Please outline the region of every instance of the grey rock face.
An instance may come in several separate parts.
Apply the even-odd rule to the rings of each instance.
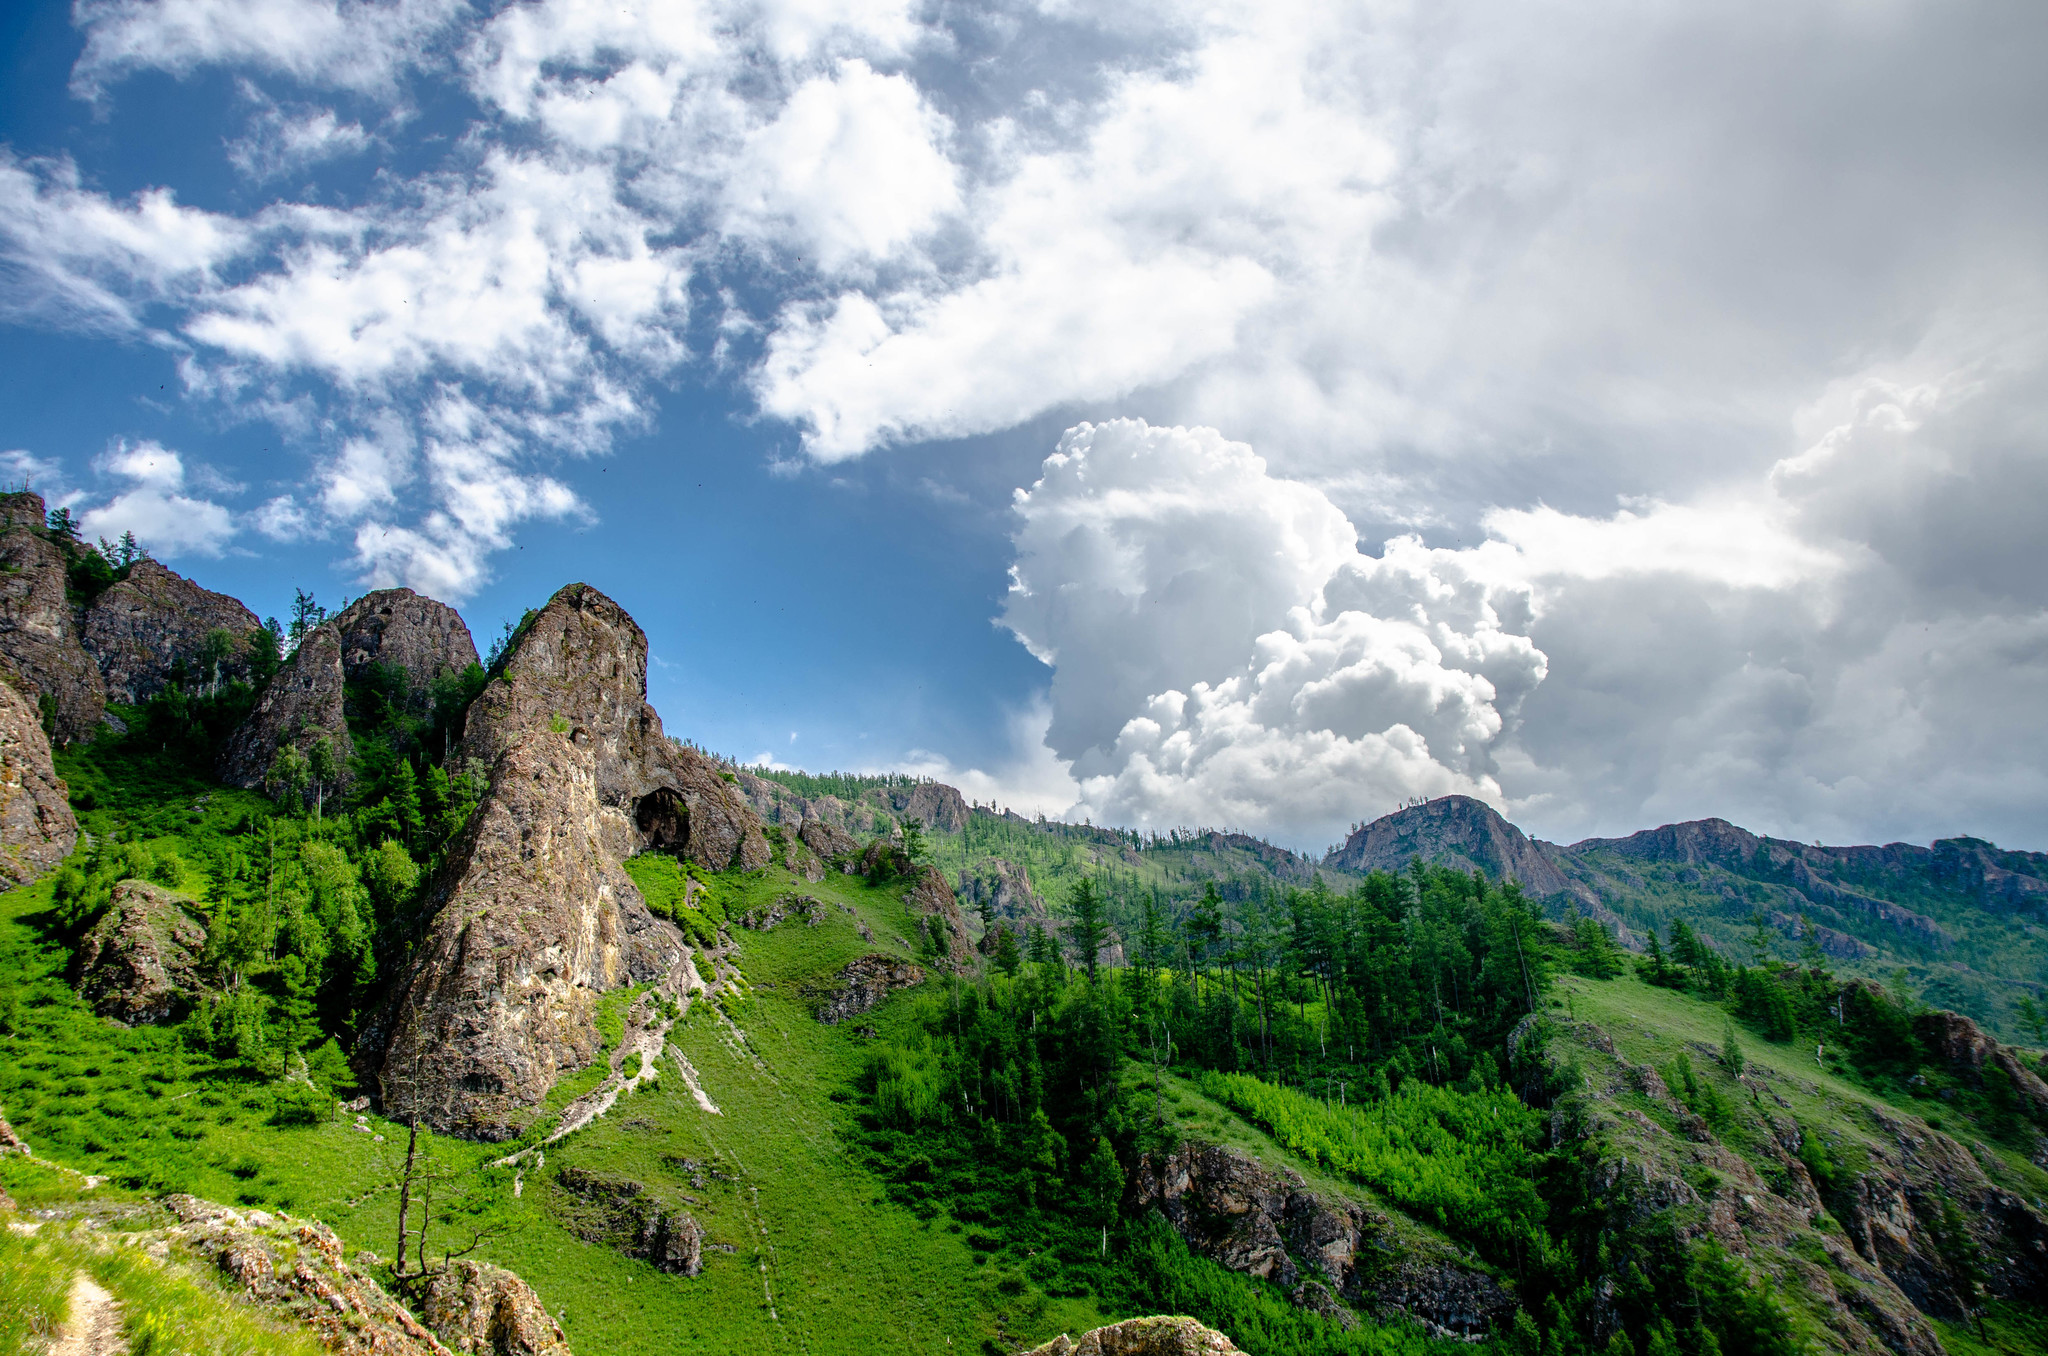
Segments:
[[[951,968],[964,973],[973,969],[975,954],[969,938],[967,924],[953,892],[942,873],[935,867],[925,866],[918,869],[910,889],[905,892],[904,901],[922,917],[927,931],[943,931],[943,951]]]
[[[1424,861],[1484,870],[1491,879],[1512,878],[1538,899],[1570,890],[1571,882],[1524,833],[1484,803],[1466,796],[1450,795],[1390,814],[1361,827],[1325,859],[1326,866],[1357,872],[1405,870],[1411,858],[1419,855]]]
[[[77,823],[68,802],[68,786],[55,774],[50,745],[43,731],[35,704],[12,686],[0,680],[0,881],[26,885],[60,863],[77,843]]]
[[[677,994],[685,988],[689,951],[679,930],[654,917],[605,844],[593,753],[546,729],[522,736],[498,757],[488,791],[429,892],[430,931],[378,1029],[391,1032],[382,1065],[383,1104],[390,1114],[416,1113],[437,1129],[480,1139],[508,1139],[525,1127],[561,1072],[589,1063],[602,1045],[594,1018],[598,995],[628,983],[648,983]]]
[[[261,788],[275,753],[288,743],[307,753],[322,736],[331,742],[337,767],[344,770],[343,787],[352,747],[344,715],[345,692],[339,629],[330,621],[308,632],[296,653],[276,674],[247,719],[230,736],[217,769],[223,782],[247,789]]]
[[[822,1023],[834,1025],[871,1010],[897,990],[916,986],[925,981],[926,973],[919,965],[881,953],[874,953],[857,959],[843,968],[832,987],[824,993],[816,1015]]]
[[[556,1180],[570,1200],[563,1211],[567,1228],[585,1241],[611,1246],[628,1256],[642,1258],[664,1272],[694,1277],[702,1271],[703,1230],[688,1212],[661,1199],[640,1182],[617,1175],[571,1167],[563,1169]]]
[[[1512,1293],[1446,1246],[1421,1245],[1360,1205],[1311,1192],[1296,1173],[1273,1169],[1221,1146],[1191,1143],[1167,1154],[1141,1158],[1126,1186],[1127,1206],[1157,1208],[1197,1253],[1229,1269],[1273,1281],[1307,1307],[1328,1310],[1326,1288],[1306,1288],[1320,1274],[1335,1284],[1338,1297],[1352,1305],[1409,1314],[1437,1336],[1477,1337],[1516,1304]]]
[[[64,744],[94,734],[105,712],[106,697],[100,671],[81,646],[75,617],[66,593],[66,562],[62,550],[44,535],[45,505],[40,495],[26,492],[0,496],[0,665],[21,678],[28,691],[53,698],[56,708],[55,737]]]
[[[455,609],[405,588],[377,590],[352,603],[332,620],[340,636],[341,661],[345,678],[353,679],[374,662],[405,668],[416,687],[423,687],[439,676],[458,671],[479,660],[472,635]]]
[[[115,886],[109,907],[84,938],[78,956],[81,995],[100,1015],[131,1025],[160,1023],[177,1015],[200,989],[198,957],[208,934],[185,910],[190,900],[149,882],[126,879]]]
[[[572,739],[592,754],[604,840],[618,860],[644,849],[668,850],[713,870],[755,870],[768,865],[772,855],[759,819],[740,790],[737,777],[700,752],[669,740],[646,696],[647,643],[643,632],[621,606],[588,585],[572,584],[560,590],[526,627],[501,673],[473,703],[466,718],[464,753],[489,764],[525,733],[566,722]]]
[[[856,854],[860,850],[858,842],[846,831],[822,820],[810,819],[802,822],[798,835],[803,844],[824,861],[830,862]]]
[[[202,671],[207,635],[217,630],[229,632],[236,648],[220,669],[223,680],[247,673],[249,636],[259,625],[259,619],[239,601],[201,587],[154,560],[137,560],[126,578],[99,594],[87,611],[80,641],[102,674],[107,700],[136,705],[163,690],[181,663],[189,676],[187,691],[213,675]]]

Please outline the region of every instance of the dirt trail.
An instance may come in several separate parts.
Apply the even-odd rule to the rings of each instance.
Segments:
[[[56,1342],[49,1350],[49,1356],[121,1356],[129,1350],[122,1332],[121,1304],[82,1270],[74,1276],[69,1298],[69,1316]]]

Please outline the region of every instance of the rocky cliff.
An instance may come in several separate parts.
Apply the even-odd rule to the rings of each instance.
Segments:
[[[617,860],[644,849],[668,850],[713,870],[762,868],[772,859],[760,819],[740,790],[738,776],[698,751],[668,739],[646,695],[647,642],[644,633],[622,607],[589,585],[573,584],[561,589],[523,628],[501,670],[472,705],[465,720],[464,754],[489,764],[525,733],[560,725],[593,756],[603,841]]]
[[[512,1137],[528,1124],[560,1073],[592,1061],[601,1045],[594,1012],[598,996],[623,984],[650,984],[677,996],[689,988],[689,949],[674,926],[653,916],[607,845],[595,754],[568,736],[543,729],[521,736],[497,757],[487,793],[427,894],[426,908],[433,920],[415,962],[370,1035],[372,1046],[388,1030],[381,1071],[382,1102],[388,1115],[419,1117],[439,1130],[490,1140]]]
[[[66,743],[90,736],[99,728],[107,697],[99,670],[80,644],[78,622],[66,591],[67,561],[63,551],[45,534],[45,501],[31,491],[0,496],[0,666],[22,678],[25,691],[52,699],[56,740]]]
[[[353,602],[332,620],[338,634],[344,678],[354,680],[374,662],[405,669],[416,688],[423,689],[437,677],[462,670],[479,659],[469,628],[453,608],[404,587],[374,591]]]
[[[78,832],[66,785],[55,773],[51,749],[33,700],[0,679],[0,883],[27,884],[58,864],[75,847]]]
[[[345,788],[352,745],[345,720],[345,690],[340,632],[331,621],[313,628],[259,697],[253,711],[228,739],[217,768],[222,781],[245,789],[261,789],[277,751],[288,744],[307,754],[320,739],[328,740]],[[327,787],[330,794],[341,788]]]
[[[1126,1184],[1126,1209],[1156,1208],[1196,1253],[1234,1271],[1270,1280],[1300,1304],[1350,1327],[1357,1322],[1353,1307],[1385,1317],[1406,1314],[1434,1336],[1474,1340],[1515,1308],[1515,1294],[1449,1245],[1434,1241],[1350,1200],[1310,1190],[1298,1173],[1269,1167],[1232,1150],[1212,1144],[1186,1143],[1170,1153],[1140,1158]]]
[[[1360,827],[1325,858],[1325,866],[1354,872],[1403,871],[1415,856],[1428,862],[1481,870],[1494,879],[1510,878],[1519,882],[1527,893],[1540,899],[1569,891],[1570,881],[1523,832],[1481,801],[1453,794],[1398,811]]]
[[[256,615],[236,599],[203,588],[147,556],[135,562],[127,576],[102,592],[86,611],[81,636],[82,648],[100,670],[107,700],[136,705],[163,690],[179,670],[187,674],[186,687],[247,676],[250,637],[260,624]],[[222,631],[229,642],[216,672],[207,657],[208,637]]]

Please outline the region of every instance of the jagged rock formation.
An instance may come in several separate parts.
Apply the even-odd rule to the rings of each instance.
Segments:
[[[990,859],[971,868],[962,866],[956,895],[962,907],[988,919],[989,926],[983,937],[983,950],[991,949],[1000,922],[1016,924],[1011,930],[1021,935],[1032,922],[1050,928],[1052,920],[1044,900],[1034,888],[1026,867],[1001,859]]]
[[[970,809],[960,792],[952,786],[934,782],[922,782],[908,789],[892,788],[887,792],[890,806],[902,820],[915,819],[928,829],[949,833],[957,833],[965,827],[970,816]]]
[[[371,592],[348,606],[332,620],[339,635],[343,675],[352,681],[375,662],[403,668],[420,690],[436,678],[479,662],[472,635],[455,609],[403,587]]]
[[[61,862],[77,844],[77,823],[69,802],[67,784],[55,774],[50,746],[34,703],[5,681],[0,681],[0,883],[28,884]]]
[[[975,957],[966,922],[955,897],[943,874],[936,867],[924,866],[916,869],[912,885],[905,893],[904,900],[921,918],[928,935],[933,936],[937,944],[933,949],[942,951],[952,968],[963,973],[973,969]]]
[[[390,1030],[381,1073],[383,1105],[396,1115],[415,1111],[436,1129],[494,1141],[519,1134],[562,1071],[589,1063],[602,1043],[593,1018],[598,994],[628,983],[654,984],[673,995],[690,988],[689,951],[676,927],[654,917],[607,847],[594,754],[568,737],[544,729],[520,737],[497,758],[489,789],[428,893],[427,912],[434,919],[416,961],[371,1036]]]
[[[217,770],[223,782],[247,789],[261,789],[277,751],[289,743],[307,755],[321,738],[329,740],[336,767],[343,772],[336,785],[324,789],[330,793],[345,789],[352,746],[345,719],[345,692],[340,632],[332,621],[313,628],[263,692],[248,718],[229,737]]]
[[[1353,832],[1344,844],[1325,857],[1325,866],[1356,872],[1405,870],[1411,858],[1483,871],[1492,879],[1513,878],[1533,897],[1544,898],[1568,891],[1570,882],[1529,838],[1483,802],[1462,795],[1449,795],[1379,818]]]
[[[1232,1150],[1211,1144],[1187,1143],[1168,1154],[1141,1157],[1126,1184],[1126,1209],[1157,1208],[1196,1253],[1232,1270],[1269,1280],[1290,1293],[1295,1301],[1349,1327],[1357,1321],[1347,1304],[1389,1317],[1397,1311],[1413,1318],[1433,1335],[1475,1339],[1515,1306],[1515,1295],[1448,1245],[1430,1242],[1351,1201],[1313,1192],[1292,1170],[1273,1169]],[[1335,1284],[1334,1297],[1317,1277]]]
[[[250,637],[260,624],[256,615],[236,599],[203,588],[148,557],[136,561],[125,578],[102,591],[86,612],[80,641],[102,675],[106,700],[135,705],[162,691],[181,667],[187,675],[187,690],[201,683],[242,677],[247,673]],[[216,676],[204,659],[209,634],[225,631],[233,643]]]
[[[837,826],[818,819],[802,820],[798,833],[801,842],[825,862],[833,862],[852,857],[860,851],[860,845],[853,836]],[[844,862],[841,868],[849,872],[857,868],[850,862]]]
[[[185,909],[193,901],[147,881],[130,879],[116,884],[108,907],[82,941],[78,954],[80,995],[100,1014],[131,1026],[164,1022],[179,1014],[201,987],[199,956],[208,934]]]
[[[784,863],[788,870],[811,883],[822,881],[826,873],[826,867],[820,858],[805,844],[797,833],[785,829],[782,846]]]
[[[1023,1355],[1027,1356],[1233,1356],[1241,1351],[1223,1333],[1207,1328],[1192,1318],[1177,1316],[1140,1317],[1087,1332],[1077,1341],[1063,1334]]]
[[[604,841],[616,859],[644,849],[668,850],[713,870],[758,870],[772,858],[759,818],[740,791],[738,776],[694,749],[670,741],[646,696],[647,643],[644,633],[620,605],[586,584],[563,587],[522,629],[503,668],[468,710],[464,739],[464,754],[489,764],[526,732],[565,722],[574,741],[592,752]]]
[[[570,1167],[559,1172],[556,1182],[566,1197],[558,1212],[569,1230],[584,1241],[613,1247],[627,1256],[644,1259],[661,1271],[693,1278],[702,1271],[703,1230],[686,1210],[660,1199],[641,1182],[617,1175]]]
[[[873,953],[856,959],[843,968],[832,984],[818,995],[821,999],[816,1014],[819,1021],[829,1025],[835,1025],[879,1006],[892,992],[922,984],[927,976],[923,968],[906,960],[879,953]]]
[[[1785,1103],[1773,1086],[1782,1077],[1752,1064],[1739,1078],[1759,1119],[1748,1140],[1749,1156],[1735,1152],[1672,1094],[1656,1070],[1630,1062],[1598,1026],[1551,1017],[1544,1057],[1555,1067],[1577,1066],[1584,1090],[1559,1102],[1552,1116],[1552,1140],[1584,1166],[1586,1198],[1600,1202],[1611,1238],[1670,1229],[1681,1242],[1712,1238],[1820,1317],[1825,1348],[1852,1351],[1886,1348],[1903,1356],[1937,1356],[1943,1348],[1924,1315],[1961,1318],[1971,1283],[1958,1266],[1958,1241],[1941,1236],[1952,1220],[1984,1263],[1986,1287],[1993,1295],[2019,1297],[2048,1292],[2048,1222],[2037,1207],[1992,1183],[1970,1151],[1917,1118],[1873,1102],[1843,1104],[1841,1111],[1864,1122],[1863,1167],[1823,1195],[1800,1157],[1806,1131],[1792,1117],[1769,1109]],[[1539,1028],[1532,1017],[1510,1036],[1517,1051]],[[1628,1105],[1633,1096],[1647,1100],[1660,1115],[1654,1118]],[[1614,1321],[1604,1318],[1595,1343],[1605,1341]],[[1823,1227],[1823,1210],[1842,1228]],[[1700,1060],[1715,1058],[1705,1046],[1696,1048]]]
[[[105,714],[106,695],[98,668],[80,645],[77,621],[66,591],[67,568],[64,553],[45,533],[46,508],[41,496],[27,491],[0,496],[0,667],[22,678],[26,690],[54,701],[56,740],[67,743],[93,735]]]

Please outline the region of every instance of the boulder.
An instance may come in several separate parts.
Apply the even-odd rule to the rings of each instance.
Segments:
[[[1063,1334],[1029,1351],[1023,1356],[1229,1356],[1240,1351],[1227,1336],[1185,1316],[1156,1316],[1132,1319],[1086,1332],[1078,1341]]]
[[[380,1078],[386,1114],[419,1117],[437,1130],[496,1141],[516,1135],[529,1123],[561,1072],[590,1063],[603,1043],[594,1021],[598,995],[628,983],[654,984],[677,994],[687,985],[689,950],[676,927],[654,917],[605,844],[594,754],[567,736],[543,729],[524,735],[498,755],[488,791],[427,892],[428,934],[390,1004],[366,1035],[372,1049],[388,1030]]]
[[[856,959],[843,968],[832,984],[818,994],[822,999],[816,1013],[818,1020],[830,1026],[874,1009],[893,992],[923,983],[927,976],[923,968],[908,961],[880,953],[873,953]]]
[[[25,1157],[31,1156],[30,1148],[18,1135],[4,1117],[0,1114],[0,1155],[19,1154]]]
[[[68,800],[68,786],[54,772],[51,749],[34,702],[12,686],[0,680],[0,881],[18,885],[29,883],[61,862],[77,843],[77,824]]]
[[[568,1198],[559,1210],[569,1231],[588,1242],[611,1246],[627,1256],[645,1259],[661,1271],[693,1278],[702,1271],[703,1230],[688,1212],[663,1200],[639,1181],[617,1175],[571,1167],[562,1169],[556,1181]]]
[[[342,773],[334,786],[323,788],[324,795],[345,789],[352,746],[345,719],[345,694],[340,633],[332,621],[312,629],[263,692],[249,716],[230,736],[219,760],[218,771],[223,782],[246,789],[261,789],[277,751],[289,743],[310,756],[311,748],[323,737],[331,742],[336,766]]]
[[[45,501],[31,491],[0,495],[0,667],[20,677],[27,692],[51,698],[55,708],[54,735],[58,742],[68,743],[95,734],[105,713],[106,695],[99,670],[80,644],[75,616],[67,593],[67,556],[45,531]]]
[[[95,599],[85,615],[80,642],[101,673],[107,700],[136,705],[163,690],[182,666],[188,691],[215,678],[204,662],[207,639],[214,631],[226,632],[234,643],[217,676],[224,679],[247,675],[251,633],[259,627],[259,619],[239,601],[201,587],[154,560],[145,557],[132,565],[127,578],[112,585]]]
[[[185,909],[193,901],[147,881],[129,879],[116,884],[108,907],[83,939],[78,955],[80,995],[101,1015],[132,1026],[161,1023],[177,1015],[200,989],[199,957],[207,932]]]
[[[1352,1201],[1312,1191],[1292,1170],[1271,1168],[1230,1148],[1190,1141],[1169,1153],[1142,1156],[1126,1184],[1127,1210],[1157,1209],[1195,1252],[1231,1270],[1269,1280],[1291,1294],[1297,1303],[1343,1323],[1351,1305],[1412,1317],[1434,1336],[1475,1340],[1515,1307],[1514,1295],[1448,1245],[1429,1240]]]
[[[479,659],[470,631],[453,608],[404,587],[374,591],[352,603],[332,620],[340,636],[341,660],[345,678],[354,680],[375,662],[405,669],[417,688],[423,689],[437,677],[461,671]]]
[[[459,1258],[429,1278],[422,1289],[419,1306],[421,1319],[447,1347],[466,1356],[570,1356],[563,1331],[522,1277],[501,1267]]]
[[[470,708],[465,721],[464,754],[489,764],[525,733],[565,724],[572,739],[592,754],[604,842],[617,860],[648,849],[672,852],[712,870],[758,870],[773,857],[759,818],[740,788],[738,775],[697,750],[668,739],[646,695],[647,642],[644,633],[622,607],[589,585],[573,584],[562,589],[522,626],[501,669]]]

